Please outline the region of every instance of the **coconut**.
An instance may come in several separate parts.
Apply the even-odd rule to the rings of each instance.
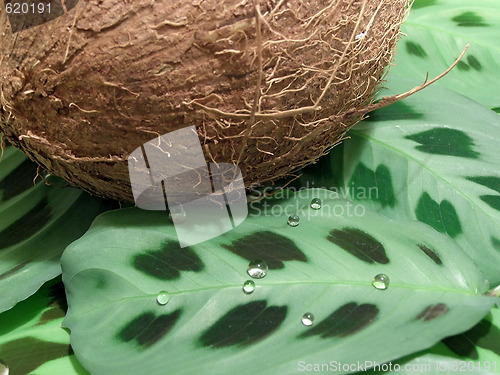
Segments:
[[[129,201],[133,199],[127,161],[133,151],[155,137],[189,126],[195,126],[207,163],[235,163],[241,170],[246,186],[267,182],[289,175],[304,165],[314,162],[342,140],[347,130],[361,119],[369,106],[392,58],[402,21],[408,8],[407,0],[198,0],[187,2],[171,0],[83,0],[63,15],[38,26],[15,32],[5,11],[0,14],[0,69],[1,131],[11,143],[22,150],[46,170],[67,180],[96,195]],[[194,185],[179,187],[181,193]]]

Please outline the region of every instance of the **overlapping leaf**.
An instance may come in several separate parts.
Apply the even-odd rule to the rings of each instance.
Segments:
[[[221,374],[293,374],[302,365],[333,360],[350,363],[369,358],[382,362],[431,346],[443,337],[471,328],[493,306],[494,298],[476,295],[486,289],[485,280],[468,256],[448,238],[419,222],[394,222],[349,202],[333,199],[327,190],[304,190],[291,197],[274,196],[273,200],[252,204],[249,217],[236,229],[206,242],[187,248],[180,248],[167,214],[130,209],[115,211],[100,216],[86,234],[68,248],[63,256],[63,279],[67,289],[70,308],[64,323],[71,329],[71,342],[78,358],[92,374],[150,374],[207,372]],[[247,267],[251,260],[266,261],[270,270],[265,278],[255,280],[256,290],[248,295],[241,287],[248,278]],[[372,286],[372,277],[382,273],[391,279],[387,290],[379,290]],[[315,316],[314,324],[308,327],[301,323],[302,314],[310,312]],[[287,224],[288,214],[300,215],[300,224],[294,228]],[[313,195],[322,201],[322,208],[316,211],[309,207]],[[199,216],[210,226],[214,220],[200,211]]]
[[[466,45],[471,44],[466,56],[451,73],[436,84],[467,96],[491,108],[495,108],[500,112],[500,98],[497,94],[500,83],[500,46],[498,42],[500,38],[500,3],[496,0],[416,0],[413,6],[409,17],[402,27],[402,31],[406,36],[399,41],[395,64],[391,71],[396,75],[413,79],[424,78],[429,71],[431,77],[439,74],[449,67],[451,61],[458,56]]]
[[[497,114],[453,92],[437,87],[430,87],[424,91],[370,115],[369,121],[362,122],[349,133],[351,139],[345,141],[343,146],[334,150],[322,164],[305,171],[301,183],[331,188],[392,218],[405,219],[417,219],[450,236],[468,253],[486,274],[492,287],[500,284],[500,154],[497,149],[500,136],[500,120]],[[393,77],[388,84],[392,92],[400,92],[407,83]],[[334,171],[342,171],[333,178]],[[318,169],[324,169],[319,174],[315,174]]]
[[[45,284],[38,292],[28,299],[21,302],[10,310],[0,314],[0,373],[8,367],[8,375],[24,375],[28,374],[47,375],[89,375],[77,361],[70,346],[68,332],[60,326],[67,308],[63,284],[59,277]]]
[[[500,328],[500,309],[494,308],[487,316],[471,329],[458,335],[449,337],[425,352],[421,352],[395,362],[386,364],[379,364],[370,371],[362,373],[375,374],[394,374],[403,372],[407,374],[420,374],[424,372],[429,373],[451,374],[464,373],[476,375],[487,375],[500,374]]]
[[[45,282],[61,274],[60,257],[65,247],[83,234],[97,214],[109,208],[109,203],[72,188],[61,188],[56,185],[63,185],[64,181],[48,176],[48,182],[57,186],[50,186],[37,179],[38,183],[34,185],[37,168],[26,156],[12,146],[8,146],[5,150],[0,167],[0,312],[5,311],[32,294]]]

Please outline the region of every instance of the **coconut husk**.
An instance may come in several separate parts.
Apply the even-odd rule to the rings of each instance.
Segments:
[[[0,14],[0,78],[1,130],[13,145],[21,149],[45,169],[96,195],[130,201],[132,197],[127,161],[130,154],[144,143],[160,135],[189,126],[195,125],[207,163],[235,163],[241,169],[246,186],[270,181],[286,176],[300,168],[315,161],[344,139],[347,131],[375,106],[374,97],[394,54],[400,26],[408,10],[408,0],[333,0],[303,1],[195,0],[191,2],[138,0],[124,2],[120,0],[84,0],[62,16],[44,24],[14,33],[5,13]],[[197,183],[196,178],[179,185],[179,194],[190,190]]]

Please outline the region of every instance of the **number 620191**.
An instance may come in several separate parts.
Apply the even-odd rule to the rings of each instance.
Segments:
[[[46,12],[51,13],[51,4],[49,3],[45,4],[41,3],[36,4],[32,3],[31,4],[14,2],[15,3],[8,3],[5,5],[6,13],[9,14],[26,14],[30,13],[34,14],[36,13],[41,14]]]

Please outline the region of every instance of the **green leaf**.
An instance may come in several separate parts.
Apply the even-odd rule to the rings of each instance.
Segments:
[[[427,74],[434,77],[446,70],[459,55],[466,45],[471,44],[465,56],[451,73],[435,84],[462,94],[491,108],[500,108],[500,97],[496,94],[500,85],[500,47],[498,43],[500,36],[500,3],[496,0],[476,0],[472,2],[467,0],[416,0],[408,18],[404,23],[401,30],[407,36],[400,38],[394,67],[391,68],[391,73],[414,80],[424,80]]]
[[[451,351],[460,356],[468,358],[471,360],[477,360],[479,356],[477,347],[492,351],[497,357],[500,357],[500,330],[496,325],[495,327],[490,319],[484,319],[471,329],[461,334],[444,339],[443,342]]]
[[[66,312],[67,307],[63,285],[59,277],[47,283],[35,294],[28,299],[19,303],[13,308],[0,315],[0,369],[7,367],[10,375],[32,374],[43,375],[89,375],[77,361],[70,346],[68,332],[61,327],[61,323]]]
[[[386,374],[403,372],[411,374],[428,373],[446,373],[447,370],[449,374],[464,373],[478,375],[485,375],[500,374],[500,312],[499,308],[494,308],[487,316],[471,329],[463,333],[446,338],[428,350],[420,352],[391,363],[392,371],[386,370],[383,364],[379,364],[369,371],[358,374]]]
[[[47,182],[56,186],[51,186],[39,181],[34,185],[33,181],[37,175],[37,166],[23,154],[12,146],[8,146],[5,150],[0,167],[0,312],[7,310],[31,295],[45,282],[61,274],[59,259],[65,247],[84,233],[96,215],[110,208],[110,204],[100,199],[94,198],[79,190],[59,187],[65,182],[54,177],[48,177]]]
[[[320,363],[331,357],[348,364],[368,358],[384,362],[433,345],[444,337],[469,329],[484,316],[496,300],[476,293],[486,291],[485,279],[470,259],[452,240],[420,222],[392,221],[363,207],[331,196],[331,190],[311,189],[297,192],[282,191],[267,199],[250,204],[249,216],[239,227],[211,240],[186,248],[179,247],[174,228],[165,212],[148,212],[133,208],[112,211],[99,216],[85,235],[69,246],[62,257],[63,277],[68,296],[69,310],[64,324],[71,329],[71,343],[79,360],[93,374],[162,374],[166,373],[191,374],[205,371],[217,362],[217,374],[285,374],[298,372],[300,361]],[[267,264],[267,276],[255,280],[254,292],[244,292],[241,287],[250,278],[246,269],[253,260],[262,267]],[[386,274],[390,280],[387,290],[376,289],[371,283],[377,274]],[[290,214],[298,214],[301,222],[295,228],[286,223]],[[306,312],[314,315],[314,324],[308,327],[300,322]],[[313,198],[321,199],[321,209],[315,210],[309,206]],[[200,210],[200,219],[211,225],[214,219]]]
[[[497,114],[482,106],[450,91],[437,87],[430,87],[396,104],[374,112],[367,121],[360,123],[349,132],[350,139],[346,140],[342,148],[334,149],[326,158],[332,160],[343,159],[340,177],[335,181],[316,177],[307,171],[299,183],[303,185],[330,188],[340,196],[344,196],[395,219],[417,219],[450,236],[469,254],[485,273],[492,288],[500,284],[500,235],[500,173],[498,167],[500,160],[497,143],[500,138],[500,119]],[[401,92],[406,83],[390,74],[389,79],[390,92]]]

